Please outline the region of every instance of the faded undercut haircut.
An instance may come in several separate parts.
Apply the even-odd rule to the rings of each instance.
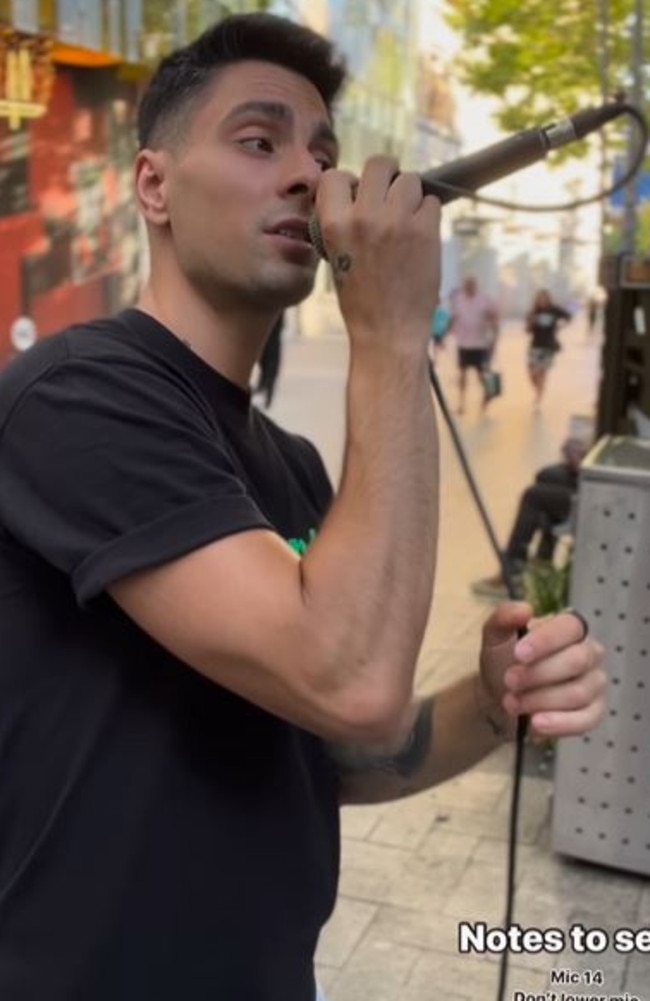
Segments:
[[[138,107],[138,140],[140,148],[153,148],[178,142],[189,117],[221,69],[241,61],[258,60],[278,65],[304,77],[316,88],[331,115],[334,102],[347,79],[345,62],[329,40],[311,30],[288,19],[265,13],[254,13],[228,16],[210,27],[191,43],[172,52],[162,60],[150,80]]]

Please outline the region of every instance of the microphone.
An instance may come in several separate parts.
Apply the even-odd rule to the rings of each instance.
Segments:
[[[581,138],[629,110],[621,97],[597,107],[587,108],[556,123],[543,127],[524,130],[477,152],[429,170],[420,175],[424,195],[436,195],[441,204],[469,195],[479,188],[545,158],[548,152]],[[310,240],[322,258],[328,259],[317,218],[313,216],[309,224]]]

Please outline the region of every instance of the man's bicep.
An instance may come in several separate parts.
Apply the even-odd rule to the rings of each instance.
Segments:
[[[300,560],[279,536],[268,530],[252,530],[231,535],[163,565],[134,573],[108,586],[111,597],[138,626],[182,662],[261,707],[295,723],[316,730],[324,724],[318,706],[314,705],[311,671],[317,669],[318,641],[302,596]]]

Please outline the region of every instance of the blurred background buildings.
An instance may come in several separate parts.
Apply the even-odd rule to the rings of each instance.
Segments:
[[[11,332],[19,318],[28,317],[42,336],[67,324],[115,310],[133,301],[146,267],[142,233],[131,192],[135,110],[140,89],[156,61],[170,49],[194,37],[220,14],[264,8],[306,23],[334,38],[348,58],[351,80],[337,117],[345,166],[358,171],[368,154],[393,152],[406,169],[423,170],[497,140],[488,101],[466,94],[454,79],[454,54],[458,43],[442,18],[441,5],[413,0],[278,0],[274,2],[181,0],[162,5],[158,0],[0,0],[0,266],[4,279],[0,305],[0,365],[12,354]],[[444,212],[443,294],[456,286],[465,273],[475,272],[484,288],[498,296],[505,314],[520,315],[528,307],[534,288],[544,284],[564,301],[581,300],[592,290],[597,270],[599,210],[535,216],[509,212],[465,200],[451,204]],[[494,191],[512,200],[565,201],[598,188],[598,166],[585,163],[556,172],[543,165],[506,180]],[[320,269],[315,294],[289,319],[296,333],[315,334],[329,325],[336,304],[326,268]]]

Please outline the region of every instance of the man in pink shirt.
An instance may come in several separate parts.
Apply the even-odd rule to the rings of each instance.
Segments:
[[[475,368],[480,380],[482,370],[488,366],[499,331],[499,319],[497,306],[489,296],[479,290],[475,277],[470,275],[464,279],[460,288],[451,297],[451,318],[450,329],[456,337],[458,352],[459,376],[459,399],[458,414],[464,413],[467,369]],[[490,400],[485,393],[482,406],[484,410]]]

